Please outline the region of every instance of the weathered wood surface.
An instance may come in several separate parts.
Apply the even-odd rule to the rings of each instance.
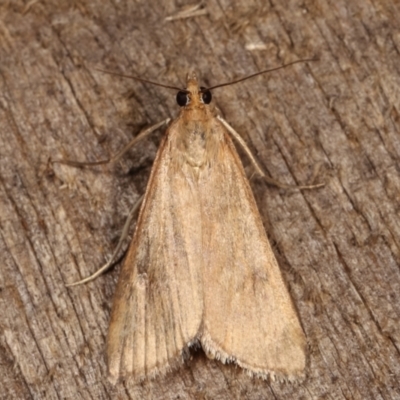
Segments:
[[[108,398],[181,399],[199,398],[210,399],[400,399],[400,225],[399,221],[400,171],[399,101],[400,97],[400,10],[395,1],[269,1],[206,1],[207,15],[169,22],[163,20],[181,9],[184,2],[160,1],[12,1],[0,4],[0,252],[0,397],[6,399],[104,399]],[[120,267],[84,286],[66,289],[65,285],[95,271],[112,252],[130,207],[144,190],[161,132],[142,143],[115,166],[81,170],[59,165],[47,167],[48,157],[97,160],[115,153],[143,127],[177,113],[174,92],[96,72],[95,67],[134,74],[183,87],[187,70],[196,68],[207,86],[315,54],[321,61],[293,67],[214,92],[214,99],[228,121],[241,133],[265,170],[276,180],[292,184],[324,180],[328,184],[322,189],[304,192],[279,190],[253,178],[253,188],[272,244],[309,341],[308,379],[298,384],[269,383],[248,377],[239,369],[206,359],[201,351],[194,352],[192,361],[167,377],[136,385],[127,382],[114,388],[106,381],[104,351],[111,301]]]

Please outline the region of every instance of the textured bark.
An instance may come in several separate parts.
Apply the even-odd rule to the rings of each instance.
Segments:
[[[400,95],[400,10],[395,1],[268,1],[205,2],[206,15],[165,22],[165,18],[181,10],[184,2],[130,1],[14,1],[0,4],[0,252],[0,399],[112,398],[179,399],[203,398],[208,399],[400,399],[400,225],[399,221],[400,169],[399,103]],[[49,157],[96,161],[115,153],[144,127],[176,114],[175,92],[100,73],[97,68],[137,75],[175,86],[183,86],[187,70],[197,69],[205,87],[311,55],[320,57],[318,62],[301,64],[233,86],[214,90],[214,100],[227,120],[240,132],[265,170],[276,180],[292,185],[325,180],[325,188],[310,191],[280,190],[254,178],[252,182],[264,223],[309,342],[307,380],[293,384],[271,383],[247,377],[239,368],[207,359],[201,350],[194,351],[191,361],[165,377],[136,385],[130,382],[113,387],[107,382],[104,350],[111,304],[119,267],[86,285],[66,289],[65,285],[92,273],[109,258],[131,206],[143,192],[162,131],[141,143],[116,165],[82,170],[60,165],[47,165]],[[249,175],[254,171],[242,151]]]

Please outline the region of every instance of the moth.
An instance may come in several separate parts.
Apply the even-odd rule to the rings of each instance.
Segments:
[[[242,145],[258,171],[263,174],[244,142],[234,130],[211,106],[211,89],[227,85],[222,84],[209,89],[200,87],[195,74],[189,74],[185,90],[178,89],[177,100],[180,110],[178,117],[171,122],[167,120],[145,131],[145,136],[166,122],[168,126],[158,150],[141,207],[134,235],[121,271],[114,298],[107,341],[107,354],[109,377],[114,383],[121,378],[132,377],[136,380],[156,377],[180,366],[187,356],[190,347],[200,344],[207,355],[224,363],[235,363],[248,373],[265,379],[294,380],[304,376],[306,361],[306,339],[266,234],[253,194],[231,136]],[[79,167],[90,163],[65,162]],[[235,83],[267,71],[263,71],[231,83]]]

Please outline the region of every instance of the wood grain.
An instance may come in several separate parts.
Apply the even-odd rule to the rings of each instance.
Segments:
[[[400,95],[400,10],[394,1],[258,1],[205,1],[207,15],[167,22],[165,18],[181,10],[185,2],[128,1],[112,2],[93,0],[24,2],[19,0],[0,3],[0,250],[2,257],[0,276],[0,399],[109,399],[209,399],[400,399],[400,225],[399,221],[400,169],[399,103]],[[311,55],[320,57],[317,63],[299,65],[230,87],[216,89],[212,97],[226,119],[242,135],[264,169],[275,179],[288,184],[304,184],[316,179],[328,182],[324,189],[302,192],[272,188],[256,177],[252,183],[266,229],[309,342],[308,378],[300,384],[271,383],[247,377],[240,369],[207,359],[201,350],[194,352],[190,361],[168,377],[136,385],[127,382],[114,388],[106,381],[104,350],[112,297],[120,267],[84,286],[66,289],[65,285],[90,274],[105,262],[113,250],[131,205],[143,193],[162,131],[142,143],[117,165],[80,170],[66,166],[48,167],[48,157],[95,161],[115,153],[144,127],[176,114],[175,93],[95,71],[95,67],[135,75],[182,87],[188,71],[196,69],[206,87]],[[245,155],[241,153],[250,177],[253,171]]]

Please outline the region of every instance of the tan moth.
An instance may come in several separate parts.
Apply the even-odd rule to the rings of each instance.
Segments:
[[[190,346],[199,343],[209,357],[237,364],[251,374],[262,378],[297,379],[304,375],[306,360],[306,339],[269,243],[249,183],[230,135],[241,144],[258,172],[265,176],[241,137],[234,130],[211,106],[211,89],[242,81],[265,72],[261,72],[229,83],[207,88],[200,87],[195,74],[189,74],[185,90],[132,77],[138,80],[178,90],[177,101],[181,108],[178,117],[172,121],[168,119],[144,131],[110,161],[119,158],[136,142],[164,124],[168,126],[158,151],[141,206],[135,232],[122,268],[114,299],[107,342],[107,357],[110,380],[116,382],[119,378],[132,377],[137,380],[154,377],[179,366]],[[62,161],[57,162],[77,166],[107,163],[110,159],[93,163]],[[99,274],[102,270],[78,283],[86,282]]]

